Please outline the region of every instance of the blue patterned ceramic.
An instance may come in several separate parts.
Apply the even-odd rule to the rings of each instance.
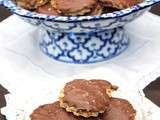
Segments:
[[[10,0],[0,0],[0,4],[6,7],[12,12],[16,14],[26,21],[32,24],[43,28],[40,34],[40,47],[43,52],[48,56],[56,60],[65,62],[70,63],[85,64],[89,63],[93,63],[106,60],[118,55],[124,51],[128,47],[129,43],[129,36],[126,35],[123,27],[126,23],[130,22],[138,17],[144,13],[144,12],[149,10],[151,6],[159,2],[160,0],[145,0],[144,2],[130,8],[118,11],[111,13],[104,14],[97,16],[83,16],[75,17],[77,16],[72,17],[62,16],[49,16],[28,11],[19,7],[13,2]]]

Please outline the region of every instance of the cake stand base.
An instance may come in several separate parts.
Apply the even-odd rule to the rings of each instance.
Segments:
[[[98,32],[75,33],[71,32],[67,33],[56,32],[50,31],[45,31],[45,34],[42,34],[40,38],[41,38],[40,43],[40,47],[43,52],[44,53],[48,56],[56,60],[69,63],[82,64],[94,63],[107,60],[112,58],[120,54],[121,53],[128,47],[129,43],[129,39],[125,33],[123,27],[118,27],[120,28],[109,29],[111,30],[106,30]]]

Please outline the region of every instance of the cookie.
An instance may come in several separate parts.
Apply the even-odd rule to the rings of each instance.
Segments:
[[[94,9],[93,8],[91,12],[86,15],[90,16],[101,15],[103,11],[103,7],[99,4],[98,3]]]
[[[31,10],[36,9],[36,8],[45,4],[50,0],[16,0],[17,4],[18,5],[26,9]]]
[[[135,111],[133,107],[127,100],[116,98],[112,98],[110,102],[110,105],[109,106],[103,115],[103,116],[102,120],[135,120],[136,111]]]
[[[46,104],[41,106],[34,110],[32,114],[30,116],[31,120],[101,120],[101,118],[100,117],[94,118],[93,117],[89,118],[79,117],[75,116],[71,113],[66,112],[64,109],[60,108],[59,103],[60,102],[56,102],[51,104]]]
[[[92,9],[94,9],[97,4],[97,0],[51,0],[51,4],[55,10],[56,9],[60,14],[67,16],[74,16],[83,15],[92,11]]]
[[[104,7],[110,7],[120,9],[124,9],[135,5],[139,3],[145,1],[143,0],[99,0]]]
[[[52,15],[57,16],[59,15],[57,11],[54,9],[52,7],[50,3],[48,3],[42,6],[38,7],[36,11],[39,13],[40,13],[48,15]]]
[[[75,115],[78,116],[89,117],[94,116],[94,117],[98,116],[99,113],[103,113],[108,105],[109,105],[111,94],[112,91],[118,88],[113,86],[108,81],[102,80],[84,80],[80,79],[78,80],[74,80],[66,84],[60,95],[60,105],[61,107],[66,109],[66,111],[71,112]]]

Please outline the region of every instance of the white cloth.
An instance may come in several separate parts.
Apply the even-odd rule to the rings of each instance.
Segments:
[[[115,58],[108,61],[94,64],[86,65],[76,65],[63,63],[55,61],[48,57],[43,54],[40,50],[38,45],[37,28],[25,22],[14,15],[10,17],[4,21],[0,23],[0,72],[1,78],[0,83],[9,90],[11,94],[7,96],[8,102],[9,102],[7,110],[8,110],[8,115],[6,111],[5,112],[8,116],[8,120],[13,117],[16,113],[16,109],[28,110],[31,108],[30,104],[35,107],[40,104],[50,102],[57,98],[59,90],[65,82],[74,78],[95,78],[106,79],[119,86],[122,88],[126,88],[131,91],[135,91],[135,93],[142,90],[146,86],[160,75],[160,33],[160,18],[150,13],[146,13],[146,14],[126,26],[126,30],[130,36],[131,40],[129,48],[123,53]],[[146,118],[146,120],[159,120],[158,114],[160,114],[159,108],[145,98],[143,103],[145,104],[144,107],[148,107],[146,110],[149,115],[148,110],[152,111],[151,118]],[[16,106],[14,107],[9,106],[14,104]]]

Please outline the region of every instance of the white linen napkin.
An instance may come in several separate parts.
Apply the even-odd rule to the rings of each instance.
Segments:
[[[126,26],[126,30],[130,36],[131,42],[129,48],[125,52],[118,56],[108,61],[94,64],[86,65],[76,65],[63,63],[55,61],[49,58],[42,53],[39,48],[38,43],[38,31],[37,27],[35,27],[25,22],[14,15],[10,17],[4,21],[0,23],[0,72],[1,78],[0,83],[10,91],[11,95],[16,102],[14,102],[15,108],[30,109],[30,103],[35,106],[54,100],[58,94],[59,89],[65,82],[74,78],[95,78],[106,79],[119,86],[122,88],[126,88],[136,92],[140,91],[156,78],[160,75],[160,45],[160,18],[150,13],[146,13],[146,14]],[[158,112],[160,112],[159,108],[149,101],[149,102],[144,103],[147,108],[146,110],[150,109],[152,113],[159,114]],[[158,120],[155,114],[155,119],[151,114],[151,118],[146,120]],[[53,87],[56,83],[57,89],[52,91]],[[14,108],[10,106],[7,107],[13,110]],[[34,98],[35,100],[29,101]],[[28,101],[28,104],[25,102]],[[52,92],[52,96],[50,96]],[[9,116],[11,115],[7,114]]]
[[[143,91],[134,90],[130,90],[129,82],[123,80],[123,76],[120,76],[110,69],[98,68],[88,72],[77,75],[64,79],[50,79],[46,77],[43,78],[41,75],[36,77],[31,78],[30,76],[25,76],[20,80],[13,80],[19,83],[15,84],[17,88],[13,89],[11,94],[7,95],[6,96],[7,103],[7,107],[6,107],[2,109],[2,113],[6,115],[8,120],[29,120],[29,116],[35,108],[36,108],[41,105],[49,103],[53,103],[54,101],[58,100],[58,95],[64,84],[69,81],[75,78],[79,78],[92,79],[94,78],[105,79],[109,81],[113,84],[119,86],[120,91],[124,91],[124,94],[121,95],[116,93],[115,91],[114,96],[119,97],[121,97],[130,101],[136,110],[139,117],[137,118],[143,118],[141,119],[135,119],[138,120],[157,120],[159,119],[160,109],[154,104],[146,98],[142,92]]]
[[[3,52],[3,56],[10,60],[19,67],[25,70],[23,63],[24,59],[29,63],[30,63],[35,67],[40,70],[44,73],[52,76],[61,77],[66,77],[90,70],[98,67],[109,68],[121,74],[133,83],[133,87],[137,86],[139,88],[143,88],[158,76],[160,75],[160,54],[159,50],[160,38],[160,18],[157,16],[150,13],[146,13],[146,14],[126,26],[126,30],[130,36],[131,42],[129,48],[122,54],[108,61],[95,64],[87,65],[75,65],[67,64],[55,61],[45,55],[40,51],[38,43],[38,29],[20,19],[19,20],[17,16],[13,16],[1,23],[0,24],[0,36],[1,48],[5,48],[0,52]],[[25,63],[25,68],[26,66],[29,70],[29,66]],[[16,60],[18,56],[20,59]]]

